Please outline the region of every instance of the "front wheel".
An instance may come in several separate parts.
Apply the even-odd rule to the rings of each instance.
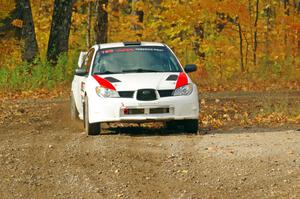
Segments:
[[[184,128],[184,130],[188,133],[196,133],[194,134],[198,133],[199,127],[199,123],[197,119],[193,119],[189,120],[184,120],[182,121]]]
[[[89,98],[85,97],[84,102],[84,122],[85,130],[88,135],[99,135],[101,130],[101,128],[100,123],[89,123],[89,111],[88,113],[89,109],[88,99]]]
[[[173,120],[175,121],[166,121],[164,124],[164,125],[166,129],[166,130],[170,131],[174,131],[178,130],[178,125],[177,121]]]
[[[183,130],[188,133],[197,133],[199,129],[199,123],[197,119],[192,119],[188,120],[174,120],[165,122],[165,127],[167,130],[171,130],[175,131],[179,130]]]

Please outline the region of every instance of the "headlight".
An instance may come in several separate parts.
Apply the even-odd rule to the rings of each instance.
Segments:
[[[110,98],[116,98],[120,97],[117,91],[115,90],[109,89],[104,87],[98,86],[95,90],[97,94],[99,97]]]
[[[175,90],[173,95],[176,96],[185,96],[190,95],[193,91],[193,84],[187,84],[187,85],[180,87]]]

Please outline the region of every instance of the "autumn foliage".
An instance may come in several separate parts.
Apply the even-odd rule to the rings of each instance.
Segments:
[[[142,41],[157,41],[166,43],[178,54],[183,64],[190,63],[195,63],[199,66],[197,73],[192,75],[193,79],[205,90],[265,90],[268,85],[274,84],[274,80],[278,81],[276,88],[292,89],[299,88],[300,70],[300,0],[223,0],[219,1],[203,0],[163,0],[111,0],[106,4],[102,4],[101,9],[108,13],[108,28],[107,32],[108,42],[144,40]],[[22,28],[22,20],[11,15],[16,5],[14,0],[1,1],[0,18],[0,30],[1,40],[0,67],[13,68],[22,62],[20,53],[21,49],[20,39],[15,33]],[[69,40],[69,55],[77,57],[77,52],[88,48],[95,40],[94,30],[97,12],[96,5],[96,0],[78,0],[74,2],[71,29]],[[54,2],[47,0],[30,0],[39,50],[39,58],[45,60],[51,24]],[[8,18],[12,19],[7,23]]]

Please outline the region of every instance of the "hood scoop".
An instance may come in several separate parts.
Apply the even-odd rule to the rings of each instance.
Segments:
[[[178,75],[171,75],[165,80],[168,81],[176,81],[178,79]]]
[[[105,77],[107,78],[103,78],[105,79],[111,83],[114,83],[121,82],[121,81],[115,78],[111,77]]]

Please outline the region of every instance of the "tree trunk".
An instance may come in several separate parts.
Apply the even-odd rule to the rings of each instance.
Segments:
[[[255,16],[254,29],[254,34],[253,49],[253,63],[256,67],[257,63],[257,48],[258,44],[257,37],[257,28],[259,16],[259,0],[256,0],[256,12]]]
[[[238,16],[237,16],[234,18],[228,15],[226,15],[223,13],[217,13],[218,17],[223,20],[225,19],[230,23],[231,23],[237,27],[238,28],[239,38],[239,42],[240,48],[239,46],[240,60],[240,69],[242,73],[245,72],[244,60],[243,45],[243,34],[241,24],[240,24]],[[224,26],[220,29],[218,30],[222,31],[223,30],[225,26]]]
[[[254,35],[254,24],[253,20],[255,20],[256,19],[252,17],[254,16],[255,17],[254,13],[255,9],[253,7],[253,0],[248,0],[248,4],[249,20],[249,28],[250,40],[252,48],[252,52],[254,55],[253,51]],[[246,56],[245,67],[247,72],[249,72],[248,62],[249,52],[250,43],[249,43],[246,35],[244,35],[244,36],[246,43],[247,47]],[[254,58],[254,56],[251,57]],[[252,60],[253,62],[253,59]]]
[[[290,4],[289,0],[283,0],[284,2],[284,12],[286,16],[289,16],[290,14],[290,7],[289,9]]]
[[[108,0],[97,0],[96,4],[96,8],[97,12],[96,21],[94,29],[95,33],[95,43],[99,44],[103,43],[107,43],[108,39],[108,14],[106,10],[106,9],[108,5]]]
[[[201,45],[201,42],[203,42],[204,36],[204,29],[202,24],[199,24],[194,27],[194,33],[196,37],[195,41],[194,42],[193,48],[195,53],[199,59],[199,60],[203,60],[205,58],[205,54],[203,51],[202,53],[200,49]]]
[[[285,54],[285,58],[287,58],[288,53],[289,55],[288,48],[288,31],[286,26],[285,24],[284,36],[284,40]],[[289,0],[284,0],[284,13],[287,17],[288,16],[290,15],[290,11],[289,4],[290,6]],[[286,21],[283,23],[286,24]]]
[[[31,62],[33,61],[36,56],[37,58],[38,52],[38,47],[34,26],[30,2],[29,0],[20,0],[20,4],[22,11],[22,18],[23,22],[22,31],[22,58],[24,61]]]
[[[300,0],[297,0],[299,1],[294,4],[296,4],[295,7],[296,5],[296,10],[297,14],[299,14],[300,16]],[[300,51],[300,37],[298,32],[298,38],[297,36],[298,42],[298,51]]]
[[[72,10],[74,0],[55,0],[54,5],[54,9],[52,18],[52,22],[50,36],[48,44],[47,57],[48,60],[54,62],[54,63],[57,61],[58,57],[61,53],[68,52],[69,38],[70,30],[71,26]]]
[[[247,37],[247,35],[245,34],[243,34],[245,40],[246,46],[245,60],[244,63],[244,70],[245,72],[249,72],[248,61],[249,47],[249,43]]]
[[[86,40],[86,44],[87,48],[90,48],[91,44],[91,26],[92,10],[92,2],[89,2],[88,4],[87,23],[87,31]]]
[[[239,23],[237,24],[238,28],[240,43],[240,67],[242,74],[245,70],[244,65],[244,61],[243,46],[243,37],[241,25]]]
[[[136,31],[136,35],[141,38],[142,36],[142,34],[140,30],[142,30],[142,26],[141,25],[144,21],[144,11],[137,6],[141,0],[132,0],[132,14],[131,12],[132,16],[133,16],[137,17],[137,21],[136,21],[137,23],[133,25],[133,29]]]
[[[265,40],[265,55],[267,63],[267,65],[269,64],[270,52],[270,45],[269,34],[271,30],[271,9],[269,6],[263,11],[265,11],[266,19],[266,23]]]

